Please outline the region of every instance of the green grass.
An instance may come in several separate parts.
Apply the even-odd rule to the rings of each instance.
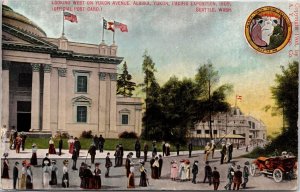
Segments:
[[[266,154],[266,152],[263,148],[259,147],[255,147],[257,148],[254,148],[251,152],[244,155],[242,155],[242,157],[255,159],[261,156],[267,157],[272,155],[270,154]]]
[[[124,150],[129,151],[134,151],[134,147],[135,145],[136,139],[106,139],[105,142],[104,149],[107,150],[115,150],[116,145],[122,143]],[[49,143],[49,139],[41,138],[27,138],[26,141],[25,148],[27,149],[31,149],[32,142],[36,144],[38,149],[47,149],[49,146],[48,141]],[[83,149],[88,149],[92,143],[93,139],[81,138],[79,138],[82,148]],[[140,140],[142,151],[145,141],[148,145],[150,150],[152,150],[152,141],[150,141]],[[68,149],[68,145],[67,140],[69,139],[63,139],[63,149]],[[161,142],[157,142],[157,149],[158,151],[162,151],[162,144]],[[54,139],[55,147],[58,148],[58,144],[59,140],[58,139]],[[192,150],[199,150],[205,148],[203,147],[198,147],[194,146]],[[188,150],[187,145],[185,146],[180,146],[180,150]],[[171,151],[176,151],[176,146],[171,144]]]

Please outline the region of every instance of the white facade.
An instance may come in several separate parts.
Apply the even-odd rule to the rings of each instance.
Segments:
[[[133,131],[140,134],[142,125],[141,121],[142,117],[141,107],[142,103],[141,98],[131,98],[117,97],[116,93],[117,85],[117,65],[121,63],[123,58],[117,56],[117,47],[115,44],[108,46],[103,41],[100,45],[92,44],[87,44],[68,41],[66,37],[56,38],[48,38],[43,30],[23,16],[15,12],[6,5],[3,9],[2,38],[2,48],[3,52],[2,69],[2,113],[1,117],[2,125],[10,128],[15,127],[18,131],[49,132],[53,134],[57,132],[67,132],[72,135],[78,136],[85,130],[92,130],[93,134],[102,134],[104,137],[115,138],[123,131]]]

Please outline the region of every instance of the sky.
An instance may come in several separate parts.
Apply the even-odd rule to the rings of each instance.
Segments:
[[[246,115],[250,114],[265,123],[269,134],[275,131],[279,131],[282,124],[282,116],[272,117],[270,113],[263,112],[263,107],[267,105],[275,105],[269,88],[274,85],[275,74],[280,73],[280,66],[285,66],[294,59],[288,57],[289,46],[272,55],[259,54],[249,46],[245,38],[244,31],[245,23],[251,12],[263,6],[275,6],[289,14],[289,2],[273,2],[265,0],[265,2],[252,1],[248,2],[231,2],[232,13],[199,13],[195,11],[195,7],[155,6],[103,6],[101,12],[73,12],[78,17],[78,23],[65,22],[65,34],[69,41],[97,44],[101,43],[102,27],[102,16],[107,20],[115,20],[128,26],[128,33],[115,32],[115,39],[118,46],[118,56],[123,57],[127,63],[129,71],[133,76],[135,83],[141,83],[143,78],[142,69],[143,55],[146,49],[156,65],[157,70],[156,77],[161,85],[174,75],[180,78],[195,76],[198,67],[210,60],[219,72],[220,78],[219,85],[229,83],[233,85],[234,91],[228,98],[228,103],[235,105],[235,95],[241,95],[243,101],[236,103]],[[62,32],[62,12],[53,12],[50,0],[9,0],[7,5],[32,20],[46,32],[48,37],[59,38]],[[112,41],[112,35],[111,31],[105,31],[105,42],[110,45]]]

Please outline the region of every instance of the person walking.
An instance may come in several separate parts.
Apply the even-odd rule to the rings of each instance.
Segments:
[[[178,142],[176,145],[177,156],[179,156],[180,146],[180,144]]]
[[[101,187],[101,171],[99,167],[100,163],[96,163],[95,165],[94,176],[94,188],[96,189],[100,189]]]
[[[192,183],[196,184],[196,177],[198,173],[198,161],[194,161],[193,167],[192,168],[192,172],[193,176]]]
[[[218,189],[220,182],[220,176],[219,172],[218,172],[216,167],[214,167],[214,171],[212,172],[213,182],[214,190],[218,190]]]
[[[7,158],[8,154],[9,153],[4,153],[3,167],[2,170],[3,168],[1,178],[4,179],[9,179],[9,163]]]
[[[123,164],[123,163],[124,149],[121,143],[119,145],[120,154],[119,159],[119,166],[122,166]]]
[[[75,137],[74,146],[75,151],[76,149],[76,155],[78,159],[80,152],[81,148],[81,144],[77,137]]]
[[[152,166],[153,168],[153,179],[159,179],[159,163],[158,159],[159,161],[158,157],[155,157],[155,160]]]
[[[22,139],[18,134],[15,140],[15,145],[16,153],[20,153],[20,148],[22,143]]]
[[[74,146],[75,139],[74,141],[73,136],[70,136],[69,140],[68,138],[69,152],[71,154],[73,154]]]
[[[162,143],[162,148],[163,156],[167,155],[166,154],[166,148],[164,140]]]
[[[99,137],[99,152],[102,153],[104,148],[105,140],[101,134]]]
[[[210,166],[208,161],[206,161],[205,172],[205,174],[203,182],[204,183],[205,183],[207,178],[209,182],[209,185],[213,184],[212,183],[211,178],[212,174],[212,170]]]
[[[156,157],[157,154],[156,141],[153,141],[152,144],[152,157]]]
[[[58,168],[56,165],[56,160],[52,160],[51,163],[52,164],[51,167],[51,179],[49,183],[51,185],[57,185]]]
[[[58,148],[59,148],[59,154],[57,155],[61,156],[62,152],[63,145],[63,141],[61,137],[62,136],[60,136]]]
[[[207,162],[209,157],[209,155],[211,151],[211,147],[209,142],[207,142],[207,143],[204,150],[205,157],[204,161]]]
[[[110,156],[110,153],[108,152],[106,157],[106,161],[105,165],[106,169],[105,177],[109,177],[109,172],[111,166],[112,168],[112,163],[109,156]]]
[[[147,187],[147,172],[144,166],[144,162],[142,160],[140,163],[140,169],[139,167],[140,175],[140,181],[139,186],[143,187]]]
[[[22,147],[22,151],[26,150],[25,149],[25,147],[27,136],[26,134],[22,132],[21,135],[22,142],[21,143]]]
[[[166,150],[166,156],[170,156],[170,144],[168,142],[165,144]]]
[[[221,160],[220,164],[223,164],[224,162],[225,157],[226,153],[226,147],[225,143],[222,143],[221,154]]]
[[[187,158],[185,161],[184,172],[185,170],[185,180],[191,181],[190,180],[190,162]]]
[[[30,164],[29,162],[26,166],[27,167],[26,170],[26,189],[33,189],[33,175]]]
[[[211,149],[210,149],[212,156],[212,160],[214,157],[214,153],[216,148],[216,144],[215,144],[214,140],[212,140],[211,145]]]
[[[69,181],[68,166],[68,160],[64,160],[63,163],[63,171],[62,184],[63,188],[69,188]]]
[[[233,148],[233,144],[231,142],[228,147],[228,162],[227,160],[228,164],[232,159]]]
[[[49,146],[48,153],[51,154],[56,154],[56,152],[53,139],[52,138],[51,136],[49,142]]]
[[[130,168],[130,173],[128,177],[128,184],[127,188],[135,188],[134,172],[134,167],[133,163],[131,163]]]
[[[93,140],[93,142],[96,147],[96,149],[99,149],[99,139],[97,135],[94,135]]]
[[[78,149],[74,148],[72,156],[73,163],[72,170],[78,170],[76,167],[78,157],[77,154],[77,150]]]
[[[188,146],[189,154],[189,158],[191,158],[191,156],[193,148],[192,142],[190,142]]]
[[[147,143],[144,143],[144,151],[143,149],[144,153],[144,162],[147,162],[147,158],[148,148],[149,148]]]
[[[49,187],[49,183],[51,171],[50,166],[50,161],[45,161],[44,163],[44,167],[42,168],[43,170],[43,189],[48,189]]]
[[[159,165],[159,172],[158,177],[161,178],[161,175],[163,163],[162,155],[160,153],[158,161]]]
[[[21,190],[25,190],[26,189],[26,185],[27,169],[27,162],[25,159],[22,163],[21,176],[20,184],[20,188]]]
[[[181,160],[180,163],[179,170],[178,168],[179,172],[179,177],[181,182],[185,181],[186,180],[185,167],[185,160]]]
[[[45,162],[50,162],[49,155],[47,152],[45,158],[43,158],[42,163],[42,167],[46,166],[45,165]]]
[[[129,177],[130,171],[130,166],[131,160],[130,159],[130,155],[128,154],[126,159],[125,162],[126,177]]]
[[[37,147],[35,143],[33,143],[32,146],[32,156],[30,160],[31,165],[36,166],[38,164],[37,161]]]
[[[94,164],[96,153],[96,147],[94,143],[92,143],[88,151],[88,152],[91,156],[91,163]]]
[[[171,180],[175,181],[177,177],[178,173],[178,165],[176,161],[172,160],[171,163]]]
[[[79,172],[80,182],[81,180],[80,184],[80,188],[85,188],[85,183],[84,174],[85,170],[87,167],[85,163],[83,162],[82,161],[80,168],[79,167]]]
[[[13,169],[13,189],[16,190],[17,181],[18,179],[19,171],[18,167],[19,163],[17,162],[15,162],[15,165]]]
[[[135,145],[136,157],[139,158],[140,158],[140,154],[141,146],[139,140],[140,139],[137,139]]]
[[[244,164],[243,173],[243,177],[244,181],[241,186],[245,189],[246,187],[247,181],[248,183],[249,171],[249,167],[248,166],[250,165],[249,161],[246,161]]]
[[[234,172],[233,183],[234,183],[233,188],[233,190],[239,190],[240,186],[240,185],[242,182],[242,175],[243,175],[241,171],[240,170],[241,166],[240,168],[240,165],[237,166],[237,171]]]
[[[228,169],[227,176],[228,181],[227,185],[223,188],[225,188],[225,190],[231,190],[232,183],[233,181],[233,177],[235,172],[234,170],[235,164],[233,163],[231,163],[231,166],[230,164]]]

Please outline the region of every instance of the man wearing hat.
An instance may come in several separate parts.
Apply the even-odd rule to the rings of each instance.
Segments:
[[[112,163],[109,156],[110,156],[110,154],[108,151],[106,158],[105,166],[107,170],[106,169],[105,177],[109,177],[109,172],[111,166],[112,168]]]
[[[228,182],[226,186],[224,188],[227,190],[231,190],[231,186],[233,181],[233,178],[235,171],[234,172],[235,163],[231,163],[231,165],[229,165],[227,176]]]
[[[193,167],[192,168],[192,172],[193,176],[192,183],[196,184],[196,177],[198,173],[198,161],[194,161]]]
[[[244,168],[243,169],[243,177],[244,181],[241,186],[243,187],[241,188],[246,188],[246,185],[248,181],[249,171],[249,167],[248,167],[250,163],[248,162],[250,161],[246,161],[245,164]]]
[[[221,162],[219,163],[223,164],[225,158],[226,152],[226,147],[225,143],[222,143],[221,156]]]
[[[203,182],[204,184],[206,180],[206,178],[207,178],[209,182],[209,186],[210,185],[212,184],[211,179],[212,174],[212,170],[210,166],[208,161],[206,161],[205,172],[205,176]]]
[[[56,165],[56,160],[52,160],[51,163],[52,164],[51,167],[51,179],[49,183],[51,185],[57,185],[58,168]]]
[[[101,171],[99,167],[100,163],[96,163],[95,165],[94,176],[94,188],[96,189],[100,189],[101,187]]]
[[[46,166],[45,165],[46,160],[48,162],[50,162],[50,159],[48,158],[49,154],[47,153],[46,152],[46,156],[42,161],[42,167]]]
[[[240,186],[240,185],[242,182],[242,172],[240,170],[241,166],[240,168],[240,165],[237,166],[237,171],[235,171],[233,179],[234,187],[233,185],[233,190],[237,189],[238,191]]]
[[[18,167],[19,163],[17,162],[15,162],[15,165],[13,169],[13,189],[16,189],[16,186],[18,178],[19,171]]]
[[[89,147],[88,153],[90,153],[91,157],[91,163],[94,164],[94,162],[96,154],[96,147],[94,143],[92,145],[91,143],[90,149]]]

